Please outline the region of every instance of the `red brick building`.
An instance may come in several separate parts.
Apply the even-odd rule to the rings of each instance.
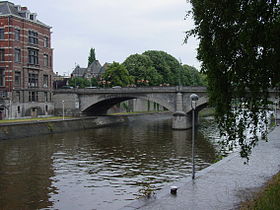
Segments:
[[[53,50],[51,47],[51,27],[43,23],[37,19],[37,14],[31,12],[25,7],[19,6],[7,1],[0,1],[0,119],[27,117],[29,116],[50,115],[53,111],[53,104],[51,103],[52,93],[53,67]]]

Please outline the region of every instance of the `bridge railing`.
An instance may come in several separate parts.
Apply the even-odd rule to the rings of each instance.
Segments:
[[[170,92],[168,93],[177,92],[189,92],[200,93],[198,92],[205,93],[207,90],[207,88],[202,86],[174,86],[164,87],[154,86],[152,87],[132,87],[112,88],[104,88],[86,89],[88,88],[80,89],[81,88],[75,89],[58,89],[54,90],[54,93],[73,93],[82,94],[101,93],[139,93],[144,92],[142,93],[157,92]]]

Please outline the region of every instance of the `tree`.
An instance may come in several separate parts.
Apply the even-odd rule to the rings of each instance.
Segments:
[[[76,77],[72,78],[69,80],[69,85],[73,87],[76,87],[83,88],[87,87],[91,85],[91,82],[88,80],[84,78]]]
[[[123,64],[126,68],[131,76],[133,76],[134,80],[134,84],[141,86],[154,86],[158,85],[162,83],[162,77],[156,70],[152,65],[152,63],[151,59],[147,56],[146,55],[134,54],[135,55],[130,55],[123,63]]]
[[[90,66],[95,60],[96,62],[95,50],[96,49],[91,48],[90,51],[88,59],[88,66]]]
[[[127,70],[124,65],[120,64],[116,62],[112,62],[114,63],[110,65],[109,66],[105,72],[102,77],[106,81],[109,86],[120,86],[124,87],[130,85],[133,79],[129,74]]]
[[[177,59],[175,58],[171,55],[163,51],[150,50],[143,53],[143,55],[145,55],[149,57],[152,62],[152,68],[153,66],[160,75],[161,73],[161,75],[163,79],[163,83],[174,85],[178,85],[179,83],[179,74],[181,67],[181,66]]]
[[[187,38],[191,35],[197,36],[200,41],[198,51],[198,58],[202,63],[202,70],[208,77],[208,86],[210,101],[216,108],[216,115],[220,128],[225,140],[221,142],[227,146],[233,147],[237,142],[241,148],[241,157],[248,157],[252,148],[259,141],[258,131],[262,132],[260,137],[265,138],[267,131],[263,125],[260,130],[261,120],[267,124],[267,119],[265,111],[268,107],[269,103],[268,98],[268,88],[279,88],[280,80],[280,73],[279,69],[280,59],[280,6],[279,0],[273,0],[267,1],[261,0],[257,1],[241,0],[190,0],[193,6],[192,12],[195,23],[195,28],[187,32]],[[250,126],[251,138],[246,137],[245,132]]]
[[[195,67],[184,64],[181,71],[182,71],[180,76],[181,78],[181,82],[183,86],[207,86],[207,83],[205,75],[201,74]]]
[[[91,86],[98,86],[98,81],[96,77],[92,77],[90,81],[91,82]]]

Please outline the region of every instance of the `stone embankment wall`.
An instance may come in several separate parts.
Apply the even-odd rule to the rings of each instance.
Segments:
[[[167,112],[161,113],[151,113],[123,115],[116,115],[92,117],[88,117],[72,119],[46,121],[24,122],[19,123],[3,124],[0,125],[0,140],[21,138],[26,137],[43,135],[47,134],[60,133],[71,131],[88,129],[92,129],[102,127],[114,125],[122,123],[127,123],[139,119],[145,119],[148,117],[156,118],[160,118],[164,119],[172,117],[171,113]]]
[[[0,140],[20,138],[24,137],[37,136],[46,134],[59,133],[70,131],[88,129],[101,127],[115,124],[124,123],[129,121],[129,117],[125,116],[101,116],[97,117],[84,118],[74,119],[68,119],[56,121],[47,121],[27,122],[23,123],[3,124],[0,127]]]

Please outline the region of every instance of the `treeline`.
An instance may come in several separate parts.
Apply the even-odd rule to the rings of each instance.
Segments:
[[[180,64],[178,60],[171,55],[165,52],[161,51],[150,50],[145,52],[142,54],[137,54],[131,55],[122,63],[113,62],[113,63],[109,65],[105,72],[103,74],[96,78],[95,77],[90,80],[82,78],[71,78],[69,81],[69,85],[74,86],[78,86],[82,88],[89,86],[108,87],[116,86],[127,87],[152,86],[175,86],[179,85],[188,86],[206,86],[206,77],[202,74],[195,68],[188,65],[184,65]]]

